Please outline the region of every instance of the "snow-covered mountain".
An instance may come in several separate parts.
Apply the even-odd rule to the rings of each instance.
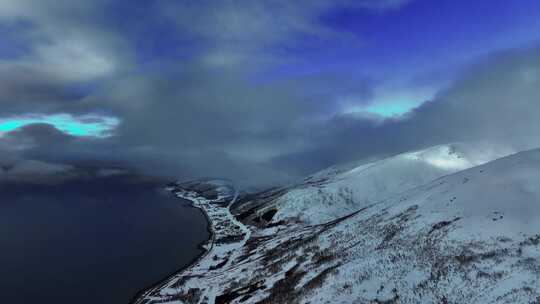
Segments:
[[[234,202],[236,219],[230,217],[229,207],[219,207],[200,195],[195,202],[217,216],[213,227],[217,236],[206,257],[140,299],[139,303],[540,303],[540,150],[523,152],[477,166],[484,161],[455,146],[441,146],[422,151],[399,155],[382,161],[344,169],[331,169],[306,179],[306,183],[291,188],[277,189],[246,196]],[[235,239],[220,229],[241,232]],[[178,184],[179,194],[187,190]],[[343,196],[340,191],[350,193]]]
[[[258,206],[258,213],[273,209],[277,211],[273,219],[277,221],[292,218],[311,224],[320,224],[351,213],[359,209],[440,177],[482,164],[508,154],[506,150],[497,149],[485,146],[458,144],[451,144],[432,147],[424,150],[401,154],[382,160],[360,164],[351,164],[347,166],[330,168],[306,178],[304,183],[289,190],[277,199],[265,206]]]

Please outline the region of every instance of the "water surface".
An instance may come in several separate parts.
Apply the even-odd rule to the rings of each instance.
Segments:
[[[52,185],[42,184],[0,182],[0,303],[20,304],[27,303],[127,304],[138,291],[158,281],[187,264],[200,253],[197,245],[208,238],[207,223],[199,210],[189,207],[186,202],[174,197],[162,189],[163,181],[131,176],[119,176],[78,178]]]

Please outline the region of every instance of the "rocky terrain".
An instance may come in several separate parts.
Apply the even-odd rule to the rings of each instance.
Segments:
[[[231,187],[215,181],[204,181],[175,184],[172,190],[204,210],[211,221],[214,234],[207,247],[208,251],[192,266],[143,294],[136,303],[540,303],[540,161],[540,150],[527,151],[485,163],[488,159],[476,156],[459,145],[442,146],[400,155],[380,161],[329,169],[308,178],[301,184],[254,194],[237,195]]]

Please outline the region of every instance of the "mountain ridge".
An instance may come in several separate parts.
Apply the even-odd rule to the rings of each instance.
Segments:
[[[352,202],[358,207],[355,211],[326,221],[311,217],[297,218],[278,217],[283,197],[294,191],[315,192],[314,197],[320,196],[319,189],[343,181],[337,178],[326,180],[308,178],[305,185],[271,190],[239,198],[240,203],[234,211],[241,224],[250,231],[247,239],[228,243],[233,252],[222,251],[207,260],[205,265],[196,272],[181,273],[169,288],[157,291],[147,303],[437,303],[540,303],[540,189],[536,186],[540,181],[540,149],[518,153],[450,174],[445,174],[400,192],[392,193],[383,199],[364,202]],[[397,159],[410,161],[413,156],[423,158],[421,163],[435,155],[461,163],[465,158],[455,157],[456,152],[441,146],[434,150],[445,152],[432,154],[433,150],[406,153],[381,163],[385,166]],[[339,206],[346,200],[336,195],[333,207]],[[352,173],[369,171],[372,165],[358,169]],[[350,170],[338,174],[351,174]],[[230,212],[228,206],[222,212]],[[268,215],[273,208],[278,210]]]

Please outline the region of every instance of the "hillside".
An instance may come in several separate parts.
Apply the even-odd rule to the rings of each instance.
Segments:
[[[386,159],[360,164],[350,164],[346,166],[330,168],[306,178],[303,183],[280,193],[279,197],[266,204],[255,204],[258,215],[271,210],[277,210],[272,220],[276,221],[293,218],[307,224],[320,224],[346,215],[359,209],[440,177],[482,164],[505,155],[504,151],[495,150],[462,144],[453,144],[432,147],[424,150],[400,154]],[[258,200],[243,204],[238,212],[243,213]],[[257,216],[249,216],[253,219]]]
[[[227,244],[235,250],[215,255],[210,251],[206,260],[173,278],[165,288],[156,290],[141,303],[540,303],[540,176],[540,150],[527,151],[454,173],[399,192],[407,174],[395,174],[393,193],[383,200],[364,200],[352,189],[351,205],[360,207],[353,212],[323,223],[304,222],[322,218],[298,215],[299,220],[277,217],[283,209],[266,216],[267,220],[255,222],[256,227],[248,224],[261,212],[270,206],[289,208],[286,197],[299,190],[307,197],[318,197],[319,190],[338,189],[345,184],[358,186],[345,177],[349,174],[364,180],[363,174],[378,167],[379,172],[398,166],[396,159],[420,158],[422,163],[429,163],[432,155],[441,163],[440,155],[456,155],[451,151],[438,147],[442,154],[421,152],[404,154],[376,164],[336,173],[332,179],[324,177],[315,182],[313,177],[307,180],[307,184],[288,189],[278,189],[245,197],[243,205],[251,206],[239,230],[250,229],[242,238]],[[442,163],[460,164],[460,169],[472,165],[462,157],[444,158]],[[340,206],[343,202],[339,196],[334,202],[330,197],[328,206]],[[421,166],[415,161],[415,167],[432,173]]]

